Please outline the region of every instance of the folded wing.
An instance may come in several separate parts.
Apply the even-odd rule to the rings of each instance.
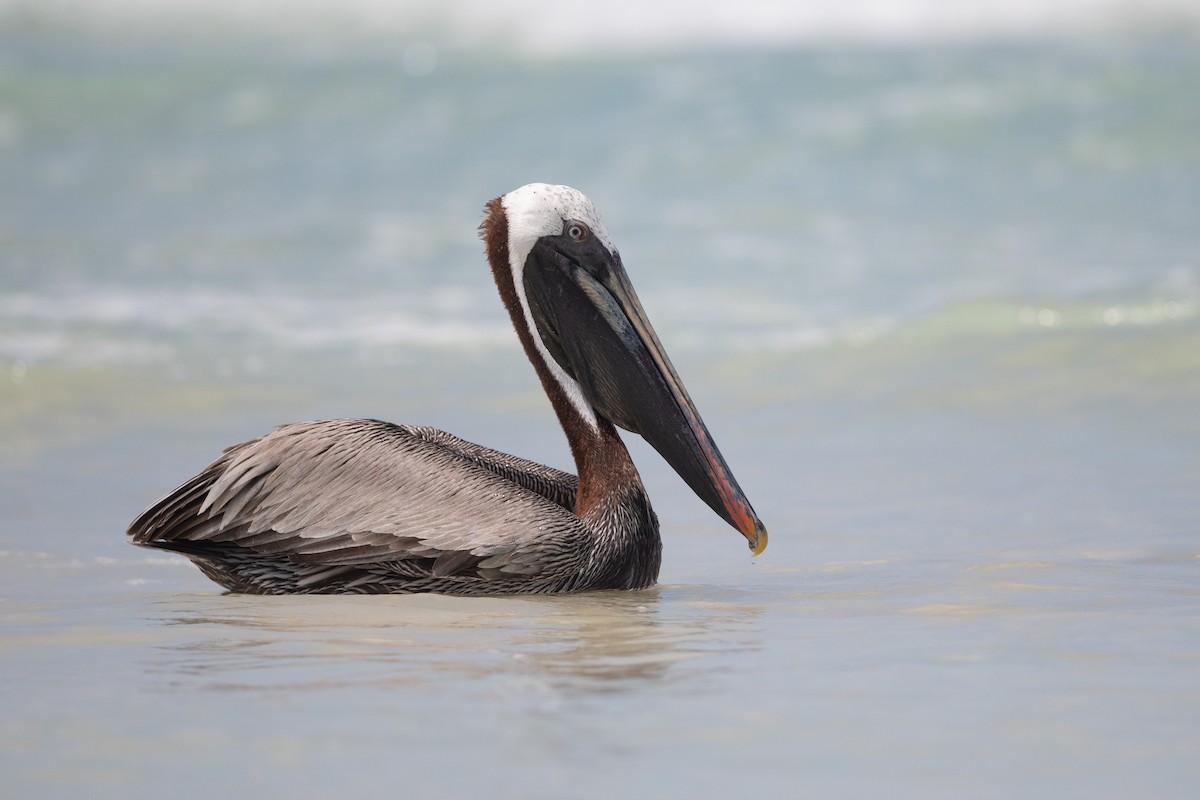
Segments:
[[[259,563],[265,555],[298,580],[377,580],[382,570],[399,582],[424,578],[528,582],[574,572],[586,556],[591,535],[573,511],[577,479],[573,475],[470,443],[435,429],[395,425],[375,420],[326,420],[286,425],[265,436],[227,449],[213,464],[140,515],[128,530],[136,543],[180,551],[200,562]],[[244,582],[221,581],[231,588],[247,591]]]

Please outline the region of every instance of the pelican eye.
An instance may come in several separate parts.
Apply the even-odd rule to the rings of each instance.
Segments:
[[[586,241],[590,234],[590,232],[586,225],[579,222],[572,221],[567,224],[565,232],[570,239],[577,243]]]

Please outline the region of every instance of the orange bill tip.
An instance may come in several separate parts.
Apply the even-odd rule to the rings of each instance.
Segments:
[[[735,527],[746,537],[753,556],[758,556],[766,549],[768,542],[767,530],[751,509],[744,505],[738,504],[730,508]]]
[[[753,556],[758,556],[766,549],[768,542],[768,535],[764,526],[760,523],[758,523],[752,539],[748,537],[749,545]]]

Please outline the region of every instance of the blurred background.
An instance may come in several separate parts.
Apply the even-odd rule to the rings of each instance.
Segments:
[[[848,791],[905,796],[1183,796],[1198,778],[1200,454],[1200,3],[1189,0],[747,2],[710,7],[671,2],[0,0],[0,654],[9,656],[0,760],[20,794],[151,791],[371,789],[402,774],[411,797],[483,791],[459,759],[482,766],[499,796],[701,795],[725,783],[771,796]],[[225,598],[192,567],[128,548],[122,530],[137,512],[231,445],[295,419],[359,415],[438,426],[487,445],[569,469],[568,450],[498,301],[476,233],[485,201],[533,180],[576,185],[598,204],[651,319],[739,480],[771,532],[771,548],[756,561],[647,446],[631,444],[664,527],[663,587],[635,596],[535,602],[383,598],[357,605]]]

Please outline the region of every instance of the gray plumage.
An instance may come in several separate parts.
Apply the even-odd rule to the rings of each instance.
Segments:
[[[657,520],[640,486],[631,486],[626,498],[609,503],[595,526],[574,514],[577,479],[574,475],[468,442],[439,430],[364,419],[341,419],[286,425],[263,437],[228,448],[214,463],[139,516],[128,530],[135,543],[180,552],[194,561],[207,576],[231,591],[246,593],[378,593],[435,592],[470,595],[562,592],[602,588],[631,589],[653,584],[661,556]],[[636,531],[626,544],[604,532],[617,529]],[[644,550],[632,563],[623,563],[629,549]]]

